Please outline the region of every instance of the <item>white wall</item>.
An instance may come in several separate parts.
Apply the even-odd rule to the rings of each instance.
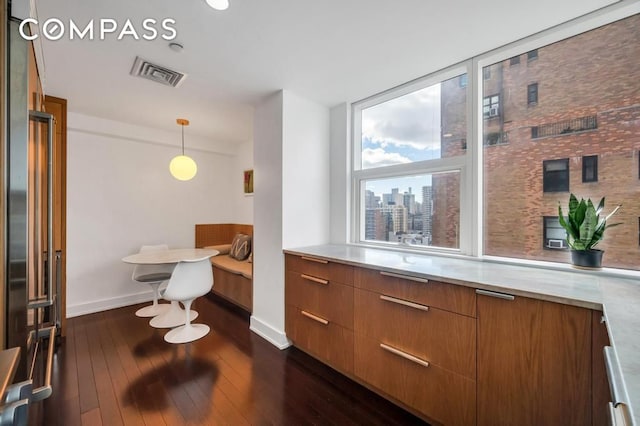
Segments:
[[[232,175],[230,177],[233,188],[233,193],[236,197],[234,212],[234,223],[253,224],[253,206],[254,204],[253,195],[244,195],[244,171],[253,169],[253,141],[251,141],[240,145],[236,148],[236,155],[233,165]]]
[[[330,182],[329,153],[329,131],[330,125],[328,109],[287,91],[282,91],[268,98],[256,109],[254,133],[255,194],[254,199],[254,302],[251,329],[278,347],[283,348],[289,345],[284,330],[285,316],[284,293],[284,256],[281,249],[327,243],[329,239],[329,186]]]
[[[330,149],[329,138],[330,122],[328,109],[315,103],[300,97],[290,91],[285,91],[283,109],[283,218],[283,248],[290,248],[329,243],[329,217],[330,167],[329,155]]]
[[[188,127],[185,131],[185,151],[198,163],[198,174],[190,182],[181,182],[172,178],[167,168],[171,158],[180,152],[180,130],[178,126],[175,132],[168,132],[106,120],[70,112],[68,116],[67,209],[67,312],[69,317],[126,305],[150,299],[150,288],[130,281],[133,266],[122,263],[120,258],[136,252],[142,244],[168,243],[170,247],[192,247],[194,243],[194,223],[235,222],[234,186],[228,184],[233,172],[233,147],[222,144],[215,144],[189,135]]]
[[[283,126],[283,93],[279,92],[269,97],[256,107],[254,118],[254,234],[253,248],[254,252],[253,263],[253,308],[250,329],[281,349],[289,345],[284,332],[284,275],[282,249],[282,148]]]
[[[330,242],[336,244],[343,244],[349,241],[348,235],[351,227],[349,215],[350,195],[350,165],[351,157],[349,148],[350,128],[350,109],[348,103],[343,103],[332,108],[330,112],[330,215]]]

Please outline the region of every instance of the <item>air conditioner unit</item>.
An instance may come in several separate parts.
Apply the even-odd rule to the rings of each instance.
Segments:
[[[553,239],[549,239],[547,245],[548,248],[557,249],[561,249],[566,248],[565,241],[566,240]]]
[[[491,117],[498,116],[499,112],[499,108],[497,107],[491,107],[489,111],[489,116]]]

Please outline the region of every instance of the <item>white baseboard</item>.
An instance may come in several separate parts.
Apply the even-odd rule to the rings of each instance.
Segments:
[[[285,333],[272,327],[272,326],[252,315],[250,319],[250,330],[266,340],[281,350],[288,348],[293,343],[287,338]]]
[[[149,302],[153,300],[153,293],[150,291],[134,294],[133,294],[83,303],[74,305],[67,305],[66,317],[69,318],[80,316],[122,307],[145,302]]]

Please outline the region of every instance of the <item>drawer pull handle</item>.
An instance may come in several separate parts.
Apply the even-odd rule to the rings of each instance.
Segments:
[[[380,274],[381,275],[389,277],[398,278],[417,282],[424,283],[429,283],[429,279],[420,278],[412,276],[381,271]]]
[[[392,297],[384,295],[379,295],[380,299],[386,301],[401,305],[420,310],[425,311],[429,311],[429,307],[424,305],[411,302],[405,300]]]
[[[314,258],[303,256],[301,256],[301,259],[308,261],[324,264],[327,264],[330,263],[326,260]]]
[[[609,346],[605,346],[603,350],[604,354],[607,377],[608,377],[610,391],[614,405],[615,406],[626,401],[625,393],[622,382],[622,376],[616,356],[613,347]]]
[[[327,280],[318,278],[304,274],[299,275],[304,279],[310,281],[324,285],[328,285],[329,283],[329,281]]]
[[[425,367],[429,367],[429,362],[404,352],[385,344],[380,343],[380,347],[385,350],[396,355],[413,362]]]
[[[324,325],[328,325],[329,323],[329,321],[317,316],[307,312],[303,310],[302,312],[301,310],[301,314],[311,319]]]
[[[515,296],[507,294],[490,291],[480,289],[476,289],[476,294],[481,295],[507,300],[511,301],[515,300]]]

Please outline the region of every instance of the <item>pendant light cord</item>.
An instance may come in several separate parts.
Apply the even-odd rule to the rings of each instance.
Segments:
[[[182,133],[182,154],[184,157],[184,124],[181,125]]]

